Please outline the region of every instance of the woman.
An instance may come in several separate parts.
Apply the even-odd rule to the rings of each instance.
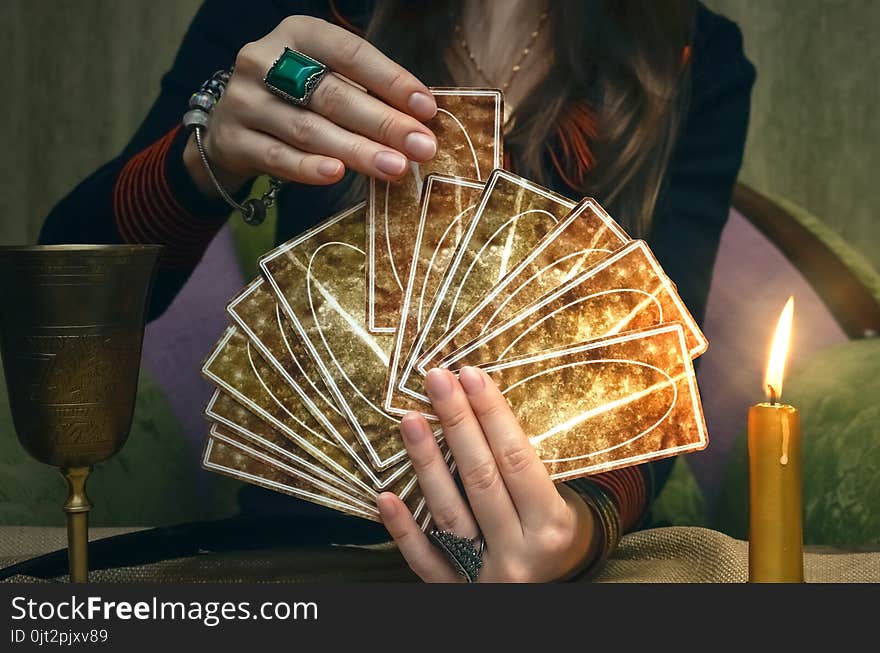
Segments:
[[[743,151],[754,70],[745,58],[737,26],[689,0],[656,3],[650,0],[604,1],[465,0],[422,3],[388,0],[238,2],[207,0],[196,17],[151,111],[123,153],[77,187],[46,219],[41,242],[149,242],[165,244],[168,250],[155,288],[154,317],[170,303],[229,214],[201,160],[193,138],[180,124],[189,96],[215,71],[236,64],[222,99],[214,109],[204,138],[207,158],[221,185],[241,201],[255,176],[267,173],[289,182],[279,193],[279,241],[285,241],[328,215],[363,190],[363,174],[390,181],[404,174],[409,161],[431,159],[437,142],[423,123],[437,111],[427,85],[502,87],[509,108],[504,134],[509,168],[570,196],[594,195],[635,236],[647,239],[698,321],[703,316],[714,258]],[[402,421],[403,439],[438,527],[460,538],[485,538],[480,580],[547,581],[573,577],[599,566],[622,532],[637,527],[668,472],[669,462],[621,470],[558,486],[553,485],[494,384],[481,371],[466,367],[459,376],[433,369],[426,378],[427,390],[460,470],[463,495],[445,467],[424,418],[412,413]],[[402,501],[386,492],[377,500],[383,520],[412,569],[425,580],[447,581],[459,578],[442,553],[420,532]],[[335,70],[320,82],[306,106],[295,106],[269,93],[262,78],[286,45],[302,52]]]

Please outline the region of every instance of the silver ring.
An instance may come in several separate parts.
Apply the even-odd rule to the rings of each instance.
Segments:
[[[430,541],[444,553],[457,573],[465,578],[469,584],[476,582],[483,564],[482,556],[485,550],[485,539],[481,536],[472,539],[461,537],[449,531],[434,529],[428,535]]]

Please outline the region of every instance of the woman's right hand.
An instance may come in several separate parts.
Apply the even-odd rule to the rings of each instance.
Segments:
[[[347,167],[380,180],[395,180],[405,173],[409,160],[421,162],[431,159],[436,151],[436,138],[423,123],[435,115],[437,106],[428,88],[414,76],[363,39],[339,27],[310,16],[289,16],[265,37],[244,46],[237,55],[234,71],[221,101],[214,107],[203,141],[212,169],[228,190],[232,192],[257,175],[269,174],[283,180],[315,185],[331,184],[341,179]],[[330,71],[316,87],[307,108],[294,106],[268,91],[262,79],[286,46],[302,52],[327,65]],[[207,195],[217,196],[191,137],[184,153],[184,162],[197,186]]]

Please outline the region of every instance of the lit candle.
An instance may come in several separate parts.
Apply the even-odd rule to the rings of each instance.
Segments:
[[[802,527],[802,479],[800,422],[797,410],[791,406],[780,403],[784,370],[791,333],[794,303],[790,296],[781,313],[771,347],[764,383],[768,401],[750,407],[748,421],[748,442],[750,481],[749,562],[749,582],[803,582]]]

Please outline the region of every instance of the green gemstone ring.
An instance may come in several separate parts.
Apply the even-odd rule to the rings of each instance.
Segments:
[[[271,92],[289,102],[298,106],[307,106],[312,94],[328,70],[327,66],[312,58],[298,51],[285,47],[284,51],[268,71],[264,79],[264,83]]]

